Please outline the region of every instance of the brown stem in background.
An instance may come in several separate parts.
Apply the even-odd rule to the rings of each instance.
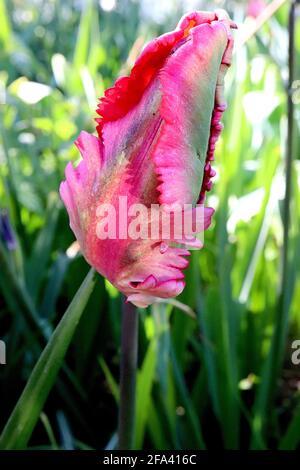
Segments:
[[[135,424],[135,400],[136,378],[137,361],[138,339],[138,313],[136,307],[130,303],[126,303],[123,299],[122,326],[121,351],[120,378],[120,397],[119,414],[118,447],[119,450],[128,450],[133,449],[134,444]]]

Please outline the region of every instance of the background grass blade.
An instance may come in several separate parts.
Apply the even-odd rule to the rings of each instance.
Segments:
[[[155,375],[155,369],[157,357],[156,352],[156,339],[154,338],[150,343],[140,371],[138,372],[137,383],[136,413],[136,423],[135,442],[134,449],[141,449],[144,440],[144,436],[148,419],[148,415],[150,411],[151,397],[152,388]]]
[[[292,418],[289,424],[288,428],[286,432],[283,436],[279,444],[279,449],[282,450],[296,450],[299,444],[300,440],[300,431],[299,433],[300,425],[300,406],[299,403]]]

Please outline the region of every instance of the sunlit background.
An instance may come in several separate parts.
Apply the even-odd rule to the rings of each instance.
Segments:
[[[300,338],[300,189],[299,141],[300,121],[300,98],[296,81],[294,88],[295,125],[293,154],[290,238],[286,279],[281,278],[281,257],[283,242],[282,210],[285,191],[284,175],[287,133],[288,27],[288,0],[260,26],[259,16],[270,1],[118,0],[0,0],[0,288],[0,339],[6,342],[6,365],[0,365],[0,429],[4,426],[30,376],[43,347],[32,327],[32,314],[39,318],[39,326],[50,336],[75,294],[89,268],[81,256],[70,229],[66,212],[58,196],[58,189],[67,161],[78,162],[79,154],[73,143],[81,129],[94,133],[97,100],[119,75],[127,74],[145,43],[155,36],[174,28],[181,15],[188,10],[226,8],[239,27],[232,66],[226,78],[227,110],[223,117],[224,130],[217,146],[215,184],[206,202],[217,210],[212,227],[206,234],[204,250],[194,254],[187,275],[187,287],[176,303],[156,305],[141,314],[137,398],[136,448],[158,449],[217,448],[296,448],[300,441],[300,366],[292,362],[292,342]],[[58,379],[53,384],[49,373],[49,395],[44,406],[37,401],[24,403],[24,423],[32,408],[38,410],[39,420],[33,423],[28,446],[32,448],[115,448],[117,429],[121,302],[118,292],[100,276],[73,338]],[[296,24],[295,80],[300,80],[300,33]],[[280,301],[280,289],[284,284],[284,300]]]

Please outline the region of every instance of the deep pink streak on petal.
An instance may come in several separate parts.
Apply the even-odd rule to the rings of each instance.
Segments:
[[[151,81],[159,71],[176,46],[189,36],[190,31],[195,26],[216,21],[219,16],[214,12],[192,12],[182,17],[179,22],[176,30],[162,35],[152,40],[144,49],[137,60],[129,76],[117,79],[114,86],[106,90],[104,96],[100,101],[96,112],[102,117],[95,120],[99,123],[97,129],[100,137],[101,136],[103,127],[106,122],[116,120],[125,115],[129,110],[137,104],[145,90]]]
[[[216,72],[219,68],[226,48],[228,39],[226,30],[221,23],[215,22],[211,24],[204,24],[194,27],[191,31],[190,40],[169,58],[159,75],[163,91],[163,99],[160,112],[165,122],[164,127],[153,156],[156,166],[156,170],[160,183],[158,189],[161,193],[159,203],[172,204],[176,202],[187,203],[196,203],[200,194],[203,169],[209,143],[210,121],[206,118],[213,113],[214,100],[218,76]],[[200,134],[201,146],[197,149],[191,144],[191,139]],[[197,79],[199,69],[201,73],[201,80]],[[202,128],[198,127],[197,122],[202,122]],[[192,109],[197,110],[194,116]],[[176,178],[176,185],[172,184]],[[189,94],[185,93],[188,88]],[[176,135],[173,134],[176,128]]]

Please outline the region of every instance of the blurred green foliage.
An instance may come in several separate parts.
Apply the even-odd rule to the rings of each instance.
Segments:
[[[90,281],[83,283],[84,301],[72,303],[51,341],[51,335],[88,272],[88,266],[77,251],[65,211],[58,197],[58,189],[67,160],[77,161],[79,156],[73,142],[82,129],[93,132],[96,100],[121,72],[126,74],[145,41],[175,26],[186,2],[158,2],[122,0],[99,4],[115,6],[107,12],[95,1],[51,0],[1,0],[0,5],[0,207],[9,217],[16,243],[14,249],[8,250],[2,239],[0,247],[0,337],[7,343],[7,365],[0,368],[1,415],[0,426],[4,426],[30,376],[28,398],[18,403],[19,419],[9,426],[24,425],[24,433],[1,442],[2,447],[17,448],[27,446],[31,448],[113,448],[116,442],[121,301],[116,290],[99,276],[92,294]],[[242,48],[237,48],[226,83],[229,106],[223,120],[225,128],[217,148],[216,168],[219,175],[207,203],[217,209],[213,225],[206,235],[205,248],[199,253],[194,253],[187,274],[187,287],[179,299],[182,305],[160,304],[141,314],[140,323],[136,448],[174,449],[197,448],[297,448],[300,442],[299,367],[291,364],[292,341],[300,338],[300,277],[299,268],[300,224],[299,104],[295,105],[296,125],[294,155],[288,285],[284,307],[289,319],[288,328],[278,329],[278,300],[282,239],[282,201],[284,194],[284,162],[286,135],[287,4]],[[221,2],[238,22],[245,20],[245,2]],[[43,376],[44,360],[49,368],[62,366],[57,380],[54,372]],[[195,8],[214,8],[219,2],[199,2]],[[282,351],[274,351],[274,337],[286,345]],[[196,312],[196,320],[184,313],[186,306]],[[35,371],[31,373],[46,342],[47,347]],[[300,35],[296,34],[296,57],[300,52]],[[80,321],[74,337],[72,317]],[[300,65],[296,64],[296,78],[300,78]],[[64,360],[65,349],[72,338],[71,345]],[[280,368],[275,370],[276,354]]]

